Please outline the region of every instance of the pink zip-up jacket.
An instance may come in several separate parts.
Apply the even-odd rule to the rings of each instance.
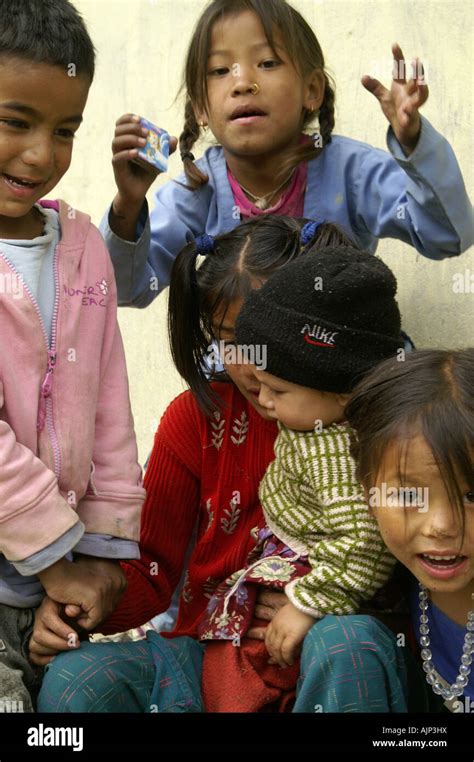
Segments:
[[[54,253],[54,272],[56,292],[50,351],[40,311],[28,288],[0,251],[0,551],[9,561],[20,561],[45,548],[81,520],[87,532],[138,541],[141,506],[145,497],[131,411],[125,358],[117,317],[117,296],[113,268],[103,239],[87,215],[72,209],[64,202],[43,201],[41,205],[56,208],[60,214],[61,239]]]

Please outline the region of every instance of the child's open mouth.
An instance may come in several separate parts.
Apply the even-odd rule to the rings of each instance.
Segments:
[[[417,556],[421,564],[428,573],[432,576],[441,579],[447,579],[455,576],[464,571],[468,560],[466,556],[455,554],[438,555],[426,554],[418,554]]]
[[[12,183],[16,185],[18,185],[22,187],[35,187],[40,183],[28,181],[8,175],[5,173],[4,175],[7,180]]]
[[[3,173],[3,177],[6,184],[13,192],[17,196],[24,197],[32,194],[42,183],[30,181],[25,179],[19,178]]]
[[[241,106],[236,108],[230,117],[231,121],[240,124],[252,124],[260,121],[268,115],[259,108],[248,106]]]

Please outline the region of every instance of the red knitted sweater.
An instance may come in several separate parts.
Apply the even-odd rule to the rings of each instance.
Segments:
[[[128,580],[128,587],[115,612],[100,628],[103,633],[117,632],[141,625],[168,608],[173,592],[181,577],[186,551],[197,521],[197,540],[189,562],[175,630],[169,636],[188,635],[196,637],[198,622],[217,584],[245,565],[248,553],[255,544],[250,531],[255,527],[262,527],[264,522],[258,495],[259,483],[268,465],[274,458],[273,446],[277,435],[277,427],[274,421],[264,421],[232,383],[215,383],[214,387],[226,405],[208,419],[200,410],[191,392],[185,392],[174,400],[164,414],[155,437],[153,450],[145,476],[146,500],[143,508],[141,530],[141,560],[122,563]]]

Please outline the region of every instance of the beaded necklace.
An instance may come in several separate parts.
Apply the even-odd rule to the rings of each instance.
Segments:
[[[435,668],[430,650],[429,625],[427,613],[428,607],[428,593],[423,584],[419,582],[419,607],[421,612],[419,620],[420,643],[422,647],[421,656],[423,663],[423,669],[426,674],[426,680],[436,695],[440,695],[446,702],[463,695],[471,670],[472,656],[474,652],[474,610],[469,611],[467,621],[461,662],[455,682],[448,686],[440,677]],[[471,597],[474,599],[474,592]]]

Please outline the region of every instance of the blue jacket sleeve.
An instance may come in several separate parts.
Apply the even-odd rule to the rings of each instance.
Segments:
[[[150,217],[147,202],[143,205],[138,222],[135,242],[124,241],[114,234],[109,225],[110,207],[102,220],[100,227],[112,259],[117,283],[119,306],[132,306],[142,308],[148,306],[159,293],[169,285],[173,262],[180,250],[192,239],[205,231],[207,218],[213,190],[210,186],[205,186],[193,192],[179,184],[184,182],[184,176],[180,176],[177,181],[170,181],[159,188],[155,194],[155,204]]]
[[[139,543],[106,535],[84,533],[84,525],[80,521],[62,536],[42,550],[23,560],[11,562],[17,571],[23,576],[37,574],[63,558],[72,559],[71,551],[104,559],[140,559]]]
[[[353,227],[363,240],[368,234],[377,238],[388,237],[405,241],[426,257],[439,260],[460,254],[473,244],[473,212],[454,152],[444,137],[438,133],[423,116],[421,134],[417,146],[409,157],[405,156],[391,128],[387,135],[387,145],[392,155],[373,150],[362,152],[357,176],[353,177],[352,189]]]
[[[93,533],[84,533],[78,544],[73,549],[75,553],[97,557],[101,559],[140,559],[140,552],[138,542],[101,534]]]
[[[66,557],[70,560],[70,553],[80,540],[84,533],[84,526],[82,522],[78,522],[59,538],[45,548],[22,560],[11,562],[17,571],[23,576],[27,576],[37,574],[63,558]]]

